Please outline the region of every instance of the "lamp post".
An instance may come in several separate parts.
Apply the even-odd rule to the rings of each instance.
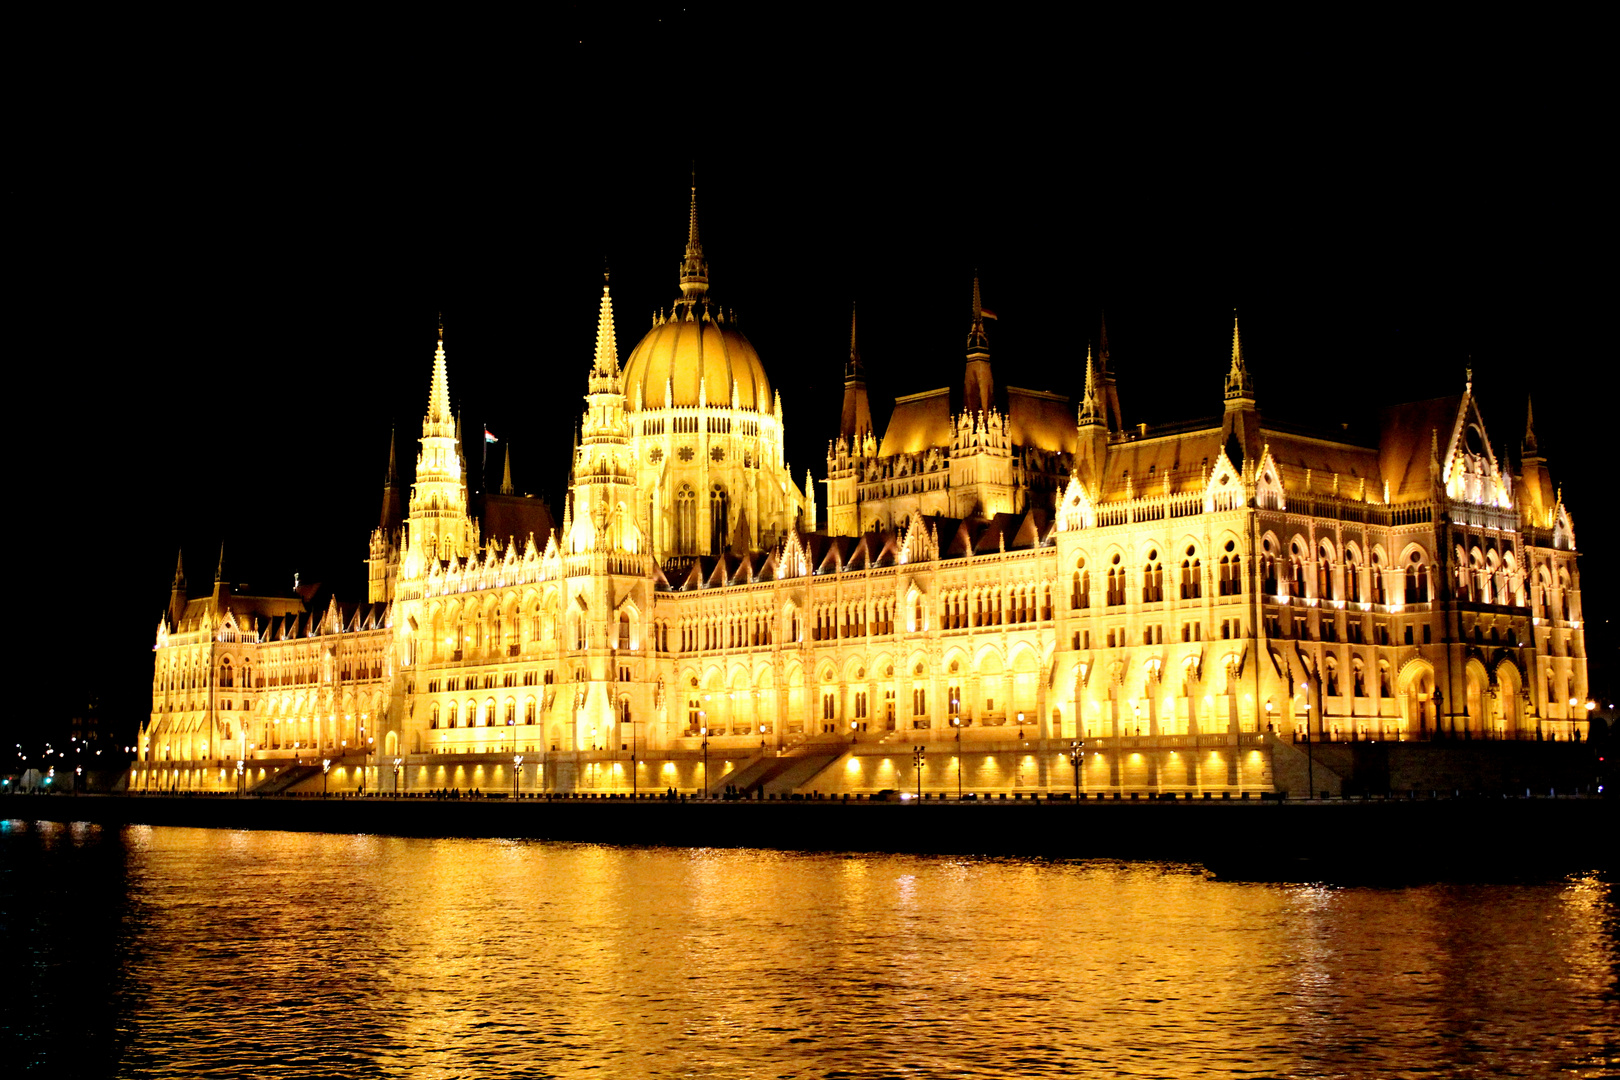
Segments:
[[[513,798],[517,799],[519,796],[520,772],[523,761],[522,755],[514,755],[514,785]]]
[[[403,759],[396,757],[393,761],[396,796],[400,795],[401,779],[401,768]]]
[[[921,800],[921,783],[923,766],[925,761],[925,748],[921,745],[916,745],[913,751],[913,760],[916,778],[917,799]]]
[[[707,726],[699,728],[702,739],[703,763],[703,795],[705,800],[708,796],[708,735]],[[703,715],[700,711],[700,717]]]
[[[1310,718],[1311,706],[1309,699],[1309,681],[1306,685],[1307,699],[1304,704],[1305,716],[1305,729],[1307,749],[1308,777],[1308,798],[1314,799],[1315,795],[1314,786],[1314,759],[1312,743],[1312,735]]]
[[[327,794],[328,777],[331,761],[330,759],[324,759],[322,764],[323,786],[323,799]]]
[[[1073,773],[1076,800],[1078,800],[1080,791],[1080,768],[1083,758],[1083,741],[1076,739],[1071,744],[1069,755]]]
[[[960,717],[953,716],[951,721],[955,732],[954,736],[956,744],[956,760],[958,784],[958,802],[962,800],[962,759],[961,736],[961,724]]]
[[[237,781],[237,793],[239,797],[245,795],[245,760],[239,758],[236,763]]]

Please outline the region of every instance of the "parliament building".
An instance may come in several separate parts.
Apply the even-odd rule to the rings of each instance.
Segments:
[[[1516,464],[1495,449],[1469,378],[1457,395],[1386,408],[1366,439],[1263,417],[1234,319],[1218,420],[1154,427],[1124,423],[1105,328],[1085,360],[1080,400],[999,383],[975,279],[965,353],[952,383],[897,398],[885,430],[875,430],[853,324],[842,406],[826,457],[822,507],[809,471],[796,481],[784,456],[783,405],[754,346],[711,296],[694,192],[677,298],[621,361],[609,285],[602,285],[593,356],[581,359],[585,404],[562,514],[512,491],[471,492],[441,329],[410,482],[390,455],[378,525],[368,541],[369,595],[342,599],[313,586],[276,596],[243,594],[218,571],[210,591],[191,589],[181,566],[157,630],[152,703],[128,782],[131,789],[595,792],[732,791],[743,795],[1137,793],[1231,796],[1284,788],[1301,755],[1348,743],[1531,742],[1585,737],[1587,676],[1574,528],[1527,419]],[[1334,783],[1330,764],[1312,759],[1315,786]]]

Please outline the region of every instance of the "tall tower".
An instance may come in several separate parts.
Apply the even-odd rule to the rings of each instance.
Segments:
[[[877,450],[866,387],[864,368],[858,349],[855,312],[852,307],[850,351],[845,367],[845,386],[838,436],[828,450],[828,530],[831,535],[858,536],[864,526],[860,520],[859,487],[863,460],[875,457]]]
[[[1100,499],[1105,470],[1110,429],[1105,419],[1105,405],[1097,379],[1092,351],[1088,345],[1084,393],[1078,413],[1078,433],[1075,475],[1094,503]]]
[[[646,718],[649,673],[641,666],[646,619],[651,613],[649,586],[651,563],[637,518],[635,460],[617,356],[610,289],[604,274],[595,350],[573,467],[572,514],[562,542],[569,563],[565,647],[576,672],[570,741],[574,750],[617,748],[622,744],[621,725]]]
[[[435,558],[443,560],[471,555],[477,547],[477,529],[467,514],[467,489],[465,465],[459,445],[457,420],[451,412],[442,323],[433,366],[428,408],[424,418],[409,508],[409,542],[414,552],[424,560]]]
[[[392,598],[394,579],[396,575],[400,531],[405,516],[396,460],[396,433],[390,429],[389,456],[378,526],[371,535],[368,556],[368,600],[373,603],[386,602]]]
[[[1019,509],[1013,472],[1009,418],[997,410],[988,341],[978,279],[975,274],[972,298],[972,320],[967,344],[964,387],[961,412],[954,417],[949,459],[952,514],[958,517],[1013,512]]]
[[[976,273],[973,281],[972,304],[972,321],[966,349],[964,391],[962,408],[963,414],[988,413],[994,409],[994,389],[990,361],[990,354],[980,294],[979,278]]]
[[[1222,446],[1233,465],[1241,474],[1248,475],[1256,469],[1263,446],[1253,385],[1243,357],[1238,319],[1234,311],[1231,357],[1224,390],[1225,404],[1222,429]]]

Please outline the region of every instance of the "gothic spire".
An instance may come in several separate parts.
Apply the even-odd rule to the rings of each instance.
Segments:
[[[511,477],[510,444],[508,441],[505,456],[503,478],[499,491],[503,495],[510,495],[515,493]]]
[[[1234,308],[1231,360],[1225,383],[1225,398],[1229,400],[1253,397],[1253,386],[1243,358],[1238,319]]]
[[[979,357],[988,359],[989,349],[987,334],[985,330],[983,309],[981,301],[980,284],[977,272],[975,272],[973,282],[972,305],[972,321],[967,346],[967,355],[970,360]]]
[[[1521,459],[1540,459],[1539,449],[1533,425],[1533,402],[1527,398],[1526,426],[1521,447]]]
[[[448,424],[455,422],[450,410],[450,400],[448,390],[447,364],[444,346],[444,327],[441,313],[438,340],[434,361],[427,418],[428,422]]]
[[[694,167],[691,191],[688,238],[679,278],[683,298],[690,303],[704,298],[708,288],[708,270],[699,236],[695,176]]]
[[[394,426],[391,423],[389,446],[389,456],[387,470],[385,477],[385,486],[390,486],[397,482],[396,447],[397,438]]]
[[[1109,369],[1110,353],[1107,333],[1105,313],[1100,313],[1100,333],[1098,345],[1098,362],[1101,370],[1105,375]]]
[[[852,301],[849,361],[846,370],[846,379],[864,377],[864,366],[859,354],[857,340],[857,317],[856,305]]]
[[[1091,347],[1088,343],[1085,376],[1085,387],[1079,415],[1080,424],[1101,423],[1100,408],[1097,391],[1092,351]]]
[[[173,588],[179,588],[183,589],[185,585],[185,579],[183,569],[183,549],[177,552],[177,560],[175,572],[172,584]]]
[[[221,545],[219,559],[214,580],[217,583],[224,580],[224,555],[225,549],[223,541]]]
[[[594,374],[612,376],[618,374],[618,361],[608,274],[604,271],[604,283],[599,309],[594,365]]]

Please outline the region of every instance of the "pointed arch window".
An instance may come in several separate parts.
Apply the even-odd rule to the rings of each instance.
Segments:
[[[1110,567],[1107,572],[1107,581],[1106,604],[1111,607],[1123,605],[1125,596],[1125,572],[1119,555],[1115,554],[1112,558]]]
[[[1071,604],[1071,609],[1084,609],[1089,608],[1090,582],[1085,557],[1078,558],[1073,574]]]
[[[724,486],[716,481],[711,487],[709,497],[710,521],[710,554],[719,554],[725,549],[727,538],[727,523],[729,519],[729,496]]]
[[[1336,599],[1333,577],[1332,553],[1325,541],[1319,546],[1317,568],[1317,596],[1324,601],[1330,601]]]
[[[1181,599],[1201,599],[1201,562],[1194,546],[1189,546],[1186,550],[1181,569]]]
[[[683,483],[676,493],[675,548],[676,552],[682,554],[695,554],[697,549],[696,502],[695,492],[689,484]]]
[[[1144,572],[1142,592],[1142,602],[1147,603],[1163,601],[1163,568],[1156,549],[1149,549]]]

